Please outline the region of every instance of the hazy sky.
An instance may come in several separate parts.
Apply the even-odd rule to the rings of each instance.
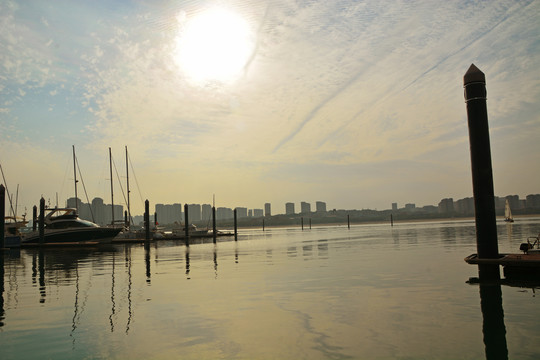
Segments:
[[[0,160],[11,194],[19,184],[19,213],[38,203],[41,195],[54,206],[57,195],[61,206],[74,194],[72,148],[74,144],[89,199],[101,197],[110,204],[109,146],[125,192],[125,145],[129,151],[134,172],[130,176],[132,212],[142,213],[144,199],[149,199],[152,210],[156,203],[211,203],[215,193],[217,206],[259,208],[270,201],[274,213],[284,213],[285,202],[326,201],[329,209],[389,209],[392,204],[436,205],[443,197],[463,198],[472,195],[472,187],[466,110],[463,94],[463,76],[472,62],[486,74],[495,194],[499,195],[540,193],[540,1],[300,1],[286,0],[258,1],[127,1],[4,1],[0,1]],[[115,203],[125,203],[115,174]],[[78,189],[81,199],[86,200],[80,181]]]

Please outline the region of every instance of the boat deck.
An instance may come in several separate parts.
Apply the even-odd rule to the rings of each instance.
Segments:
[[[535,267],[540,267],[540,253],[534,252],[535,253],[521,254],[500,254],[499,258],[490,259],[486,259],[478,258],[478,254],[472,254],[466,257],[465,261],[470,264],[477,264],[481,265],[486,264],[497,264],[503,266]]]

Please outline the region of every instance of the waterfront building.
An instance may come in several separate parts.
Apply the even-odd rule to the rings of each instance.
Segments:
[[[209,204],[203,204],[201,208],[202,209],[201,213],[202,219],[203,221],[207,221],[212,219],[212,206]],[[217,219],[217,216],[216,217]]]
[[[445,198],[440,201],[438,205],[438,209],[439,213],[444,214],[449,214],[454,212],[454,203],[453,198]]]
[[[253,216],[256,217],[263,217],[263,209],[253,209]]]
[[[295,214],[295,204],[290,202],[285,203],[286,215],[291,215]]]
[[[236,208],[237,212],[237,218],[239,219],[248,217],[248,209],[244,207],[238,207]]]
[[[526,202],[525,207],[531,209],[536,208],[540,208],[540,194],[531,194],[526,196]]]
[[[325,213],[327,212],[326,207],[326,203],[321,201],[317,201],[316,204],[316,212],[319,213]]]
[[[249,218],[253,217],[253,211],[254,210],[250,209],[248,211],[248,217],[251,217]]]
[[[188,220],[191,224],[191,222],[196,222],[201,221],[201,205],[199,204],[188,204]]]
[[[305,202],[301,202],[301,213],[303,214],[307,214],[311,213],[311,207],[310,203]]]
[[[455,210],[458,214],[467,215],[474,215],[474,200],[471,196],[466,198],[461,199],[457,200],[454,204],[454,208]]]
[[[396,203],[392,203],[392,211],[397,211],[398,209],[398,204]]]
[[[182,221],[182,209],[181,204],[177,203],[173,204],[155,204],[155,213],[157,214],[158,224],[172,224],[176,222],[179,223]]]
[[[234,218],[234,214],[232,209],[230,208],[222,207],[218,207],[216,210],[216,220],[227,220],[232,219]]]
[[[271,215],[271,204],[269,203],[265,203],[264,206],[265,215],[266,217],[270,217]]]

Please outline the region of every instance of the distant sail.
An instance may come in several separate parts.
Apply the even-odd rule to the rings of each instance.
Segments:
[[[505,217],[504,221],[509,222],[514,222],[510,207],[508,199],[506,199],[505,208]]]

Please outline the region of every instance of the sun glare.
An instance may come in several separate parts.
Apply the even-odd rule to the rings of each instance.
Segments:
[[[177,39],[175,58],[176,63],[187,77],[196,81],[207,81],[216,80],[222,82],[228,82],[234,80],[242,74],[254,48],[254,36],[247,22],[239,15],[231,11],[219,8],[215,8],[196,15],[192,18],[187,18],[183,23]]]

